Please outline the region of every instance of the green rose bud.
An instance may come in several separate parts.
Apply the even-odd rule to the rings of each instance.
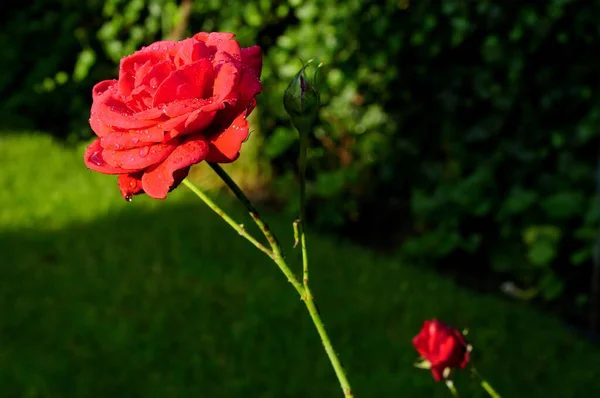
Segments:
[[[290,116],[292,123],[301,134],[308,133],[311,129],[316,119],[320,102],[319,94],[315,87],[316,76],[318,69],[321,65],[318,66],[312,81],[306,76],[306,70],[313,60],[309,60],[294,77],[285,91],[283,101],[285,110]]]

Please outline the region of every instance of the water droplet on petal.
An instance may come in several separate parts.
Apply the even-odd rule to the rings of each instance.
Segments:
[[[146,157],[148,154],[150,150],[150,147],[148,146],[144,146],[139,149],[139,155],[142,157]]]
[[[140,141],[139,140],[137,137],[133,137],[132,139],[132,143],[135,144],[136,144]]]
[[[100,150],[93,152],[89,159],[90,161],[98,166],[101,166],[105,164],[105,162],[101,155],[101,151]]]
[[[126,194],[125,199],[127,202],[131,202],[132,200],[133,195],[131,194]]]

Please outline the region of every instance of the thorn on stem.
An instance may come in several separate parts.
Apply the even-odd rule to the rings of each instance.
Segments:
[[[299,242],[299,229],[300,219],[296,219],[293,223],[294,239],[294,244],[293,248],[296,248]]]

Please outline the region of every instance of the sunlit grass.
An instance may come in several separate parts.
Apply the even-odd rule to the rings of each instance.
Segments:
[[[87,170],[82,161],[82,149],[66,149],[43,135],[4,135],[0,136],[0,376],[0,397],[334,397],[342,395],[307,315],[293,290],[266,257],[237,235],[182,186],[162,202],[139,196],[129,204],[119,196],[115,176],[105,176]],[[516,303],[469,292],[431,272],[311,232],[309,242],[313,290],[334,345],[346,367],[357,397],[449,397],[446,387],[433,382],[429,373],[411,367],[416,355],[409,341],[426,318],[438,317],[459,328],[468,327],[478,368],[505,397],[600,397],[600,349],[565,331],[559,322]],[[298,254],[292,251],[292,225],[269,212],[267,216],[295,267]],[[485,395],[466,374],[458,375],[457,386],[464,397],[481,397]],[[218,198],[239,221],[251,226],[243,210],[225,196]]]

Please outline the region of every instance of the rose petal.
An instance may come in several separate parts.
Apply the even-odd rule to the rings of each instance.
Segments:
[[[199,109],[203,109],[207,106],[212,104],[212,99],[200,99],[192,98],[194,99],[189,99],[170,103],[165,105],[162,109],[162,112],[171,118],[183,115],[184,114],[192,112]]]
[[[169,142],[122,150],[104,150],[103,157],[106,163],[113,166],[127,170],[138,170],[143,169],[161,162],[167,158],[176,148],[181,141],[177,139],[169,141]]]
[[[215,79],[212,93],[215,100],[216,101],[222,100],[230,94],[239,82],[240,74],[239,67],[231,63],[224,63],[219,68]]]
[[[91,108],[89,122],[92,129],[97,136],[101,137],[111,133],[113,131],[112,127],[103,122],[101,118],[105,112],[103,107],[101,104],[109,98],[116,90],[117,80],[110,80],[101,82],[95,85],[92,91],[93,101]]]
[[[419,354],[425,358],[426,357],[428,352],[426,340],[427,338],[426,334],[420,333],[418,335],[413,338],[412,342],[415,348]]]
[[[175,71],[161,83],[156,92],[153,101],[153,106],[178,100],[182,100],[194,98],[205,98],[211,95],[214,80],[212,66],[209,59],[205,58],[192,64],[186,65]]]
[[[148,127],[155,123],[155,121],[151,120],[138,119],[135,112],[134,112],[125,104],[113,98],[109,98],[106,102],[99,104],[97,114],[106,125],[122,129],[138,129]]]
[[[142,111],[136,113],[135,115],[137,119],[142,120],[154,120],[159,119],[163,117],[165,113],[164,108],[160,108],[156,107],[157,108],[152,108]]]
[[[260,81],[250,69],[243,68],[239,83],[234,90],[234,92],[238,93],[238,99],[234,106],[227,107],[218,113],[214,122],[217,125],[229,125],[239,114],[243,113],[246,115],[252,111],[255,98],[262,90],[262,86]]]
[[[212,46],[217,47],[221,42],[232,39],[236,34],[225,32],[214,32],[208,33],[204,32],[200,32],[193,36],[194,40],[195,39],[206,43],[207,46]]]
[[[173,115],[180,113],[180,115],[164,120],[155,120],[155,124],[145,129],[114,131],[102,137],[104,148],[117,150],[137,147],[144,144],[165,142],[178,136],[187,135],[199,132],[209,126],[213,121],[216,114],[215,107],[208,101],[198,101],[198,103],[206,103],[207,105],[195,110],[193,107],[186,108],[185,105],[180,109],[176,108],[176,104],[170,104],[161,111],[158,107],[148,111],[157,112],[163,115],[167,115],[167,112],[174,112]],[[217,109],[222,108],[226,105],[223,103]],[[195,103],[192,100],[190,104]]]
[[[121,174],[118,177],[118,185],[122,195],[127,201],[131,200],[132,196],[143,193],[142,182],[141,180],[142,172],[135,173]]]
[[[170,189],[169,192],[173,191],[174,189],[178,187],[183,180],[188,176],[191,166],[184,168],[175,171],[173,174],[174,183],[172,184]]]
[[[98,83],[93,87],[92,92],[92,97],[94,100],[99,96],[103,94],[112,87],[116,85],[119,81],[112,79],[114,80],[105,80]]]
[[[151,65],[144,75],[136,75],[136,80],[135,84],[136,88],[142,87],[150,94],[154,95],[156,91],[159,86],[175,69],[174,65],[169,61],[162,61]]]
[[[120,150],[140,147],[144,145],[169,141],[171,137],[166,135],[162,129],[147,129],[143,130],[134,130],[117,132],[101,137],[101,141],[102,147],[108,150]]]
[[[173,62],[174,58],[179,50],[180,44],[181,43],[168,40],[164,40],[155,42],[146,47],[144,47],[137,52],[154,54],[156,56],[160,57],[160,59],[164,61]]]
[[[135,70],[134,81],[133,87],[138,88],[142,82],[147,76],[150,71],[156,64],[153,62],[149,60],[147,60],[144,64],[140,66]]]
[[[98,118],[97,123],[98,131],[92,126],[97,135],[101,136],[114,128],[131,129],[137,129],[150,126],[156,122],[149,120],[142,120],[138,119],[132,109],[112,95],[115,89],[111,88],[101,95],[97,97],[93,102],[91,110],[92,115],[91,119]]]
[[[158,54],[154,52],[142,51],[137,51],[132,54],[121,59],[119,70],[119,81],[118,88],[120,93],[124,96],[129,96],[131,92],[135,87],[135,81],[139,79],[137,71],[141,68],[148,67],[157,63],[162,60],[162,57]]]
[[[101,145],[100,140],[101,139],[97,139],[89,145],[86,150],[84,154],[84,161],[87,167],[92,170],[97,171],[104,174],[120,174],[130,172],[134,170],[132,170],[125,170],[121,168],[112,166],[108,164],[104,158],[104,150]],[[135,170],[136,171],[140,171],[141,170]]]
[[[432,367],[431,370],[434,380],[438,382],[442,380],[443,374],[443,369],[441,369],[437,367]]]
[[[106,125],[97,115],[97,108],[92,104],[92,109],[89,121],[91,128],[98,137],[103,137],[109,135],[115,131],[111,126]]]
[[[148,169],[142,176],[142,182],[144,191],[151,197],[159,199],[164,199],[169,191],[174,185],[176,181],[175,177],[181,177],[177,171],[180,170],[204,160],[208,151],[208,145],[203,137],[198,135],[190,137],[179,146],[161,163]]]
[[[135,112],[136,114],[145,110],[152,107],[152,96],[148,90],[151,89],[147,86],[141,86],[134,89],[131,93],[129,97],[126,102],[127,106]]]
[[[241,49],[238,41],[234,40],[226,40],[228,41],[223,41],[218,44],[216,53],[214,55],[213,61],[212,63],[215,68],[224,63],[234,63],[238,67],[241,63],[242,58],[241,53]]]
[[[192,38],[179,42],[180,46],[174,58],[174,62],[177,67],[179,67],[186,64],[190,64],[198,61],[203,58],[207,58],[211,55],[209,50],[204,42],[198,41]]]
[[[185,123],[189,116],[189,114],[182,114],[182,115],[169,119],[162,123],[155,126],[155,128],[165,131],[167,133],[171,133],[172,130],[177,130],[179,134],[191,133],[191,131],[187,131],[184,127]]]
[[[237,159],[243,142],[247,139],[249,131],[248,123],[245,114],[240,114],[233,122],[233,123],[221,132],[210,138],[210,150],[206,160],[210,162],[226,163],[231,162]]]
[[[135,130],[124,130],[102,137],[104,140],[102,145],[106,148],[123,149],[137,147],[141,145],[153,143],[167,142],[177,136],[182,135],[188,135],[196,131],[188,131],[183,127],[190,114],[184,114],[179,116],[156,123],[148,128]],[[207,117],[213,117],[207,113]]]
[[[184,131],[173,135],[174,136],[182,135],[182,133],[191,132],[189,133],[197,132],[201,131],[208,127],[214,119],[215,114],[216,116],[216,111],[206,112],[200,109],[189,114],[184,123]]]
[[[262,69],[262,52],[260,46],[251,46],[253,47],[245,48],[241,49],[242,64],[246,67],[253,71],[255,77],[260,78]]]
[[[242,72],[239,83],[235,90],[241,94],[240,101],[247,106],[256,96],[262,92],[262,86],[261,82],[251,69],[244,66]]]

